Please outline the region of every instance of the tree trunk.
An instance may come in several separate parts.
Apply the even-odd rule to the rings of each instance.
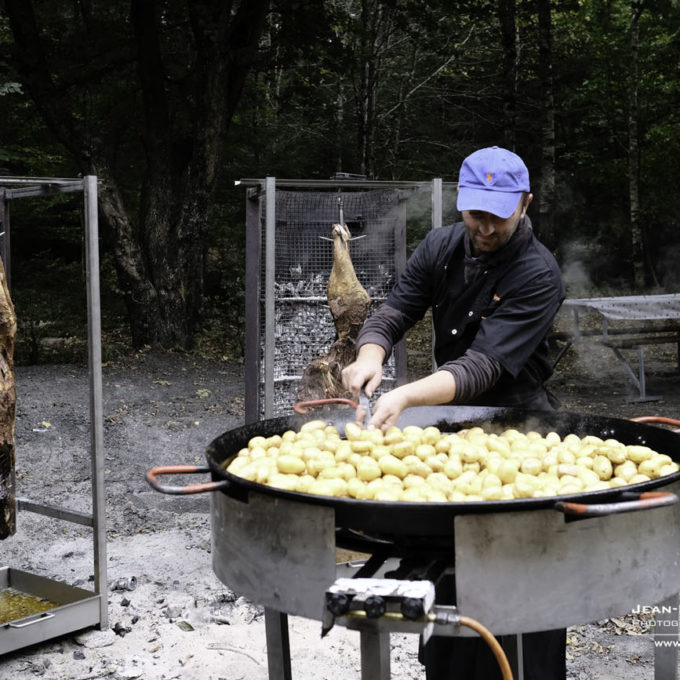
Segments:
[[[16,319],[6,280],[3,264],[0,259],[0,539],[4,539],[15,532],[15,516],[16,512],[15,493],[15,474],[14,470],[15,456],[14,434],[15,422],[16,400],[13,359],[16,328]]]
[[[644,252],[644,245],[642,229],[640,219],[639,194],[639,147],[638,124],[638,59],[639,37],[639,20],[642,10],[642,3],[638,0],[631,0],[630,46],[630,72],[628,126],[629,136],[628,151],[629,183],[629,209],[631,232],[631,250],[633,281],[635,289],[640,290],[644,288],[645,281]]]
[[[361,157],[360,172],[368,177],[374,177],[376,169],[375,165],[376,109],[377,92],[380,80],[381,63],[389,42],[392,26],[392,9],[379,0],[361,0],[361,19],[362,26],[360,44],[360,73],[358,87],[358,140]]]
[[[59,61],[48,59],[31,0],[4,0],[15,44],[14,63],[29,93],[55,137],[71,152],[83,174],[96,174],[102,182],[100,206],[107,239],[112,245],[119,282],[128,310],[133,344],[190,348],[203,294],[203,257],[207,225],[210,218],[216,184],[216,173],[224,153],[224,140],[263,28],[269,0],[250,0],[239,3],[196,0],[187,4],[186,39],[191,46],[191,63],[186,65],[190,89],[183,103],[190,111],[175,112],[169,92],[173,79],[167,74],[166,54],[161,45],[162,31],[168,28],[164,15],[165,4],[159,0],[131,0],[130,16],[120,18],[132,27],[139,90],[144,124],[143,141],[145,157],[138,212],[133,216],[119,180],[130,170],[123,162],[119,179],[115,163],[114,152],[81,113],[81,98],[75,87],[66,87],[70,73],[53,73],[51,69]]]
[[[541,171],[538,195],[539,218],[537,228],[539,236],[545,245],[552,250],[556,247],[556,239],[554,231],[555,187],[555,124],[554,91],[552,56],[552,39],[551,6],[550,0],[538,0],[539,49],[539,76],[542,95],[541,161]]]
[[[515,0],[498,0],[498,17],[501,29],[501,41],[503,53],[502,68],[502,93],[504,128],[504,144],[509,150],[514,150],[516,143],[516,119],[517,113],[516,109],[517,93],[517,62],[518,54],[517,45],[516,12]]]

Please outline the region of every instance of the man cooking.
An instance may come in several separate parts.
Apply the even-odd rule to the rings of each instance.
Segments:
[[[435,335],[434,354],[438,369],[432,374],[382,394],[375,403],[368,426],[385,430],[396,423],[401,411],[408,407],[452,403],[549,409],[553,407],[544,386],[552,371],[548,356],[547,335],[566,293],[555,257],[536,239],[526,212],[532,200],[528,169],[518,154],[496,146],[475,151],[463,161],[459,175],[457,205],[464,221],[430,231],[411,256],[405,270],[383,305],[366,321],[357,339],[357,359],[343,370],[343,384],[356,398],[362,388],[370,398],[382,381],[382,367],[396,342],[431,308]],[[433,637],[423,652],[428,679],[478,678],[488,680],[500,676],[489,649],[478,640]],[[524,635],[524,671],[526,680],[556,680],[565,678],[565,630]],[[358,408],[358,419],[364,419],[364,411]]]

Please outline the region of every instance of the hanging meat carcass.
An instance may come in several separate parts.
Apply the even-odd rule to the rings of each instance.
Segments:
[[[333,243],[333,264],[328,281],[327,292],[328,304],[333,317],[336,331],[336,338],[325,355],[320,356],[311,361],[303,373],[297,395],[298,400],[302,401],[351,396],[342,386],[341,372],[343,368],[354,360],[356,339],[369,311],[370,297],[357,278],[349,253],[350,231],[345,224],[335,224],[332,229]]]
[[[3,265],[0,260],[0,539],[4,539],[15,532],[15,484],[14,461],[15,455],[14,436],[16,401],[13,358],[16,329],[16,318],[8,287]]]

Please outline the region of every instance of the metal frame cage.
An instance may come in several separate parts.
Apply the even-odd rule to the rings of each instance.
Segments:
[[[351,231],[350,253],[357,277],[369,294],[372,310],[382,303],[403,270],[407,259],[407,232],[413,224],[424,230],[441,226],[443,217],[455,214],[455,202],[445,189],[456,185],[437,179],[427,182],[368,181],[361,179],[299,180],[269,177],[262,179],[241,179],[235,184],[246,187],[246,274],[245,417],[247,422],[289,414],[296,401],[297,390],[306,366],[317,357],[323,355],[335,339],[335,327],[327,304],[326,287],[333,262],[332,227],[342,217]],[[406,381],[407,367],[405,341],[401,340],[385,365],[383,385],[388,388]]]
[[[50,610],[0,625],[0,655],[92,626],[104,629],[108,626],[106,525],[104,457],[100,287],[99,282],[98,181],[96,176],[90,175],[80,178],[0,177],[0,198],[2,202],[2,237],[0,251],[9,283],[11,274],[10,231],[10,202],[22,198],[47,196],[59,193],[83,192],[83,210],[88,329],[88,346],[90,457],[91,466],[90,483],[92,511],[84,512],[23,497],[16,497],[16,509],[84,526],[92,530],[92,553],[94,572],[93,590],[87,589],[0,564],[0,590],[11,588],[53,602],[56,606]]]

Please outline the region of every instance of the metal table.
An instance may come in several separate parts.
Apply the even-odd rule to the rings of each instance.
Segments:
[[[639,391],[639,397],[634,401],[653,401],[660,397],[647,395],[644,350],[647,344],[678,343],[680,328],[680,294],[649,295],[612,297],[579,298],[566,299],[561,308],[572,312],[572,332],[552,365],[556,366],[562,357],[573,344],[583,341],[586,335],[610,348],[621,363],[625,372]],[[581,327],[582,315],[593,312],[597,313],[601,319],[601,331],[597,333],[586,333]],[[626,356],[622,353],[623,348],[637,350],[638,368],[637,375]],[[612,321],[642,322],[634,328],[611,328],[608,322]],[[661,326],[647,322],[665,322],[672,324]]]

